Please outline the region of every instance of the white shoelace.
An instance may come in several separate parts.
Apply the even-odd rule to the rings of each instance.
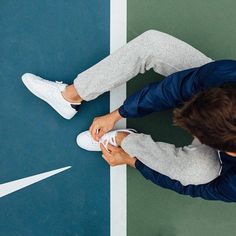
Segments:
[[[109,152],[108,147],[109,142],[112,145],[116,147],[118,146],[116,142],[116,139],[115,138],[117,134],[117,132],[126,132],[130,134],[131,133],[136,133],[137,131],[133,129],[122,129],[124,130],[119,130],[113,134],[115,135],[113,136],[109,136],[107,139],[103,140],[99,140],[99,144],[102,143],[107,151]]]
[[[110,144],[117,147],[117,143],[116,142],[115,137],[111,136],[109,138],[103,141],[100,141],[99,139],[99,144],[103,144],[103,145],[108,152],[110,152],[108,149],[108,144]]]

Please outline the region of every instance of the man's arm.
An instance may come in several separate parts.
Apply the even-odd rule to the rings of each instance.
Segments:
[[[168,177],[157,172],[151,169],[138,160],[136,159],[135,166],[146,179],[151,180],[155,184],[160,186],[164,188],[170,189],[180,194],[187,195],[194,197],[199,197],[208,200],[219,200],[227,202],[236,202],[236,194],[235,189],[229,185],[228,178],[227,176],[220,176],[214,180],[206,184],[198,185],[191,185],[183,186],[179,181],[173,180]]]
[[[126,99],[123,105],[119,108],[119,112],[122,117],[138,117],[146,115],[153,112],[167,110],[175,107],[181,103],[190,99],[194,95],[200,91],[208,89],[212,87],[216,87],[228,82],[236,82],[236,61],[230,60],[222,60],[209,63],[200,67],[177,72],[167,77],[159,83],[153,83],[148,85],[131,96]]]
[[[105,160],[109,165],[114,166],[125,164],[129,165],[136,168],[146,179],[150,180],[154,183],[164,188],[170,189],[181,194],[188,195],[192,197],[200,197],[204,199],[211,200],[219,200],[227,202],[236,202],[236,190],[234,186],[236,181],[236,173],[233,173],[231,170],[227,171],[227,175],[222,175],[214,180],[206,184],[196,185],[190,185],[184,186],[178,181],[172,179],[153,170],[145,165],[135,157],[132,157],[121,148],[113,146],[110,144],[108,144],[106,149],[103,145],[105,144],[100,144],[102,155]],[[118,144],[120,145],[122,139],[117,139]]]

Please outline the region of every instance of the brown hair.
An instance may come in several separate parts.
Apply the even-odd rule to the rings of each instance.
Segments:
[[[174,124],[181,127],[186,130],[199,139],[201,143],[205,144],[219,150],[230,152],[236,152],[236,84],[227,84],[216,88],[212,88],[206,91],[201,92],[197,94],[189,101],[185,102],[181,108],[176,108],[174,111]]]

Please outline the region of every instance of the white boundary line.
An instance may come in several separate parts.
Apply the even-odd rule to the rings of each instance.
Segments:
[[[127,178],[126,165],[115,167],[110,168],[110,236],[127,236]],[[110,0],[110,54],[122,46],[127,43],[127,0]],[[126,97],[126,83],[114,89],[110,93],[110,112],[116,109],[122,104]],[[116,124],[116,128],[122,128],[126,127],[126,121],[127,120],[123,119]]]

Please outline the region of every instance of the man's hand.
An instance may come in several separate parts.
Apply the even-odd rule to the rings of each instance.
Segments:
[[[114,146],[110,144],[109,143],[107,147],[109,151],[106,150],[103,144],[100,144],[101,149],[102,151],[103,157],[110,166],[115,166],[124,164],[128,164],[130,166],[135,168],[135,164],[136,158],[132,157],[129,156],[122,148],[118,147],[114,147]]]
[[[113,128],[117,121],[118,121],[122,118],[119,113],[118,110],[113,111],[113,112],[106,115],[94,118],[93,122],[89,129],[90,132],[93,138],[97,141],[106,133],[113,129]]]

